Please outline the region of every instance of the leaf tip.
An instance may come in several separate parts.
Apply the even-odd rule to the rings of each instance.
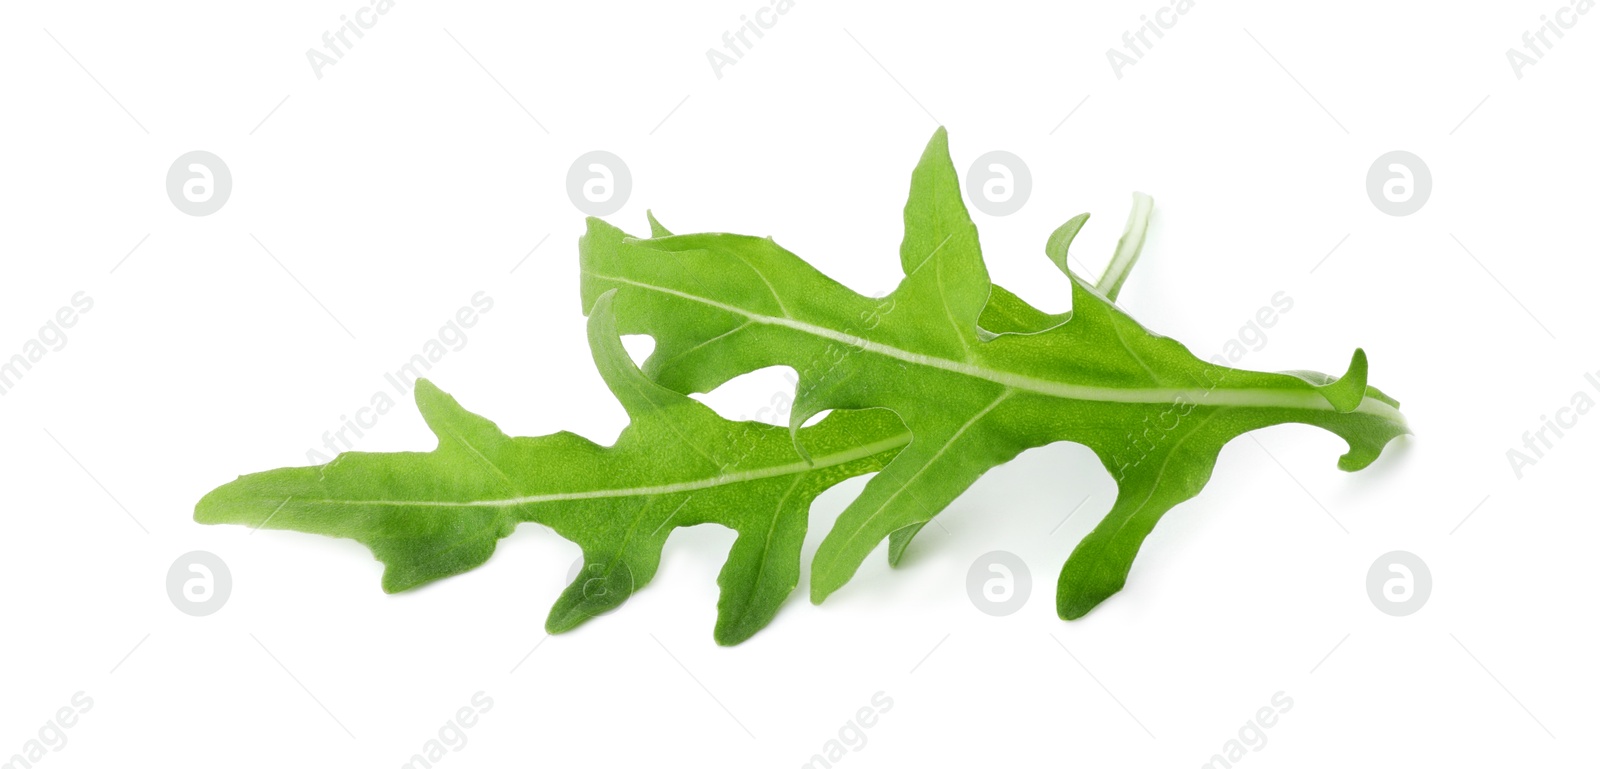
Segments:
[[[546,631],[551,634],[559,634],[576,628],[594,617],[612,611],[626,602],[639,586],[634,577],[634,571],[624,559],[610,562],[589,561],[587,555],[580,572],[552,607],[546,621]]]
[[[920,521],[909,526],[903,527],[891,532],[887,552],[888,563],[892,567],[898,567],[904,558],[911,541],[929,521]]]
[[[387,565],[381,580],[381,589],[386,594],[391,595],[405,591],[415,584],[408,584],[401,577],[397,569],[392,566]]]
[[[551,608],[545,623],[545,631],[549,634],[554,635],[572,631],[593,617],[595,613],[584,609],[585,600],[583,596],[580,583],[576,583],[568,588]],[[573,587],[579,588],[576,596],[572,595]]]
[[[1098,603],[1073,602],[1071,603],[1058,601],[1057,612],[1059,618],[1065,621],[1073,621],[1081,618],[1089,613]]]
[[[954,172],[953,163],[950,158],[947,130],[941,125],[935,131],[929,140],[925,148],[920,166],[929,161],[936,161],[941,166],[949,166],[949,171],[953,176]]]
[[[1068,254],[1071,243],[1090,217],[1089,213],[1082,213],[1073,217],[1053,231],[1047,239],[1045,250],[1047,257],[1054,264],[1065,274],[1071,274],[1068,261]]]
[[[1377,460],[1390,442],[1399,437],[1412,434],[1409,429],[1402,428],[1400,431],[1378,440],[1364,440],[1348,441],[1350,449],[1338,459],[1337,467],[1342,471],[1353,472],[1364,469]]]
[[[415,383],[413,391],[413,400],[425,422],[438,435],[447,421],[461,409],[451,396],[425,378],[418,378]]]
[[[425,398],[431,399],[444,394],[442,390],[428,379],[426,377],[415,380],[414,387],[414,397],[420,404]]]
[[[1073,621],[1085,616],[1125,586],[1126,574],[1108,573],[1100,576],[1082,573],[1069,558],[1058,580],[1056,607],[1058,617],[1065,621]]]
[[[1346,373],[1338,379],[1323,385],[1316,385],[1316,390],[1340,413],[1348,413],[1359,407],[1367,392],[1368,362],[1364,349],[1358,347],[1354,352]]]
[[[814,605],[820,605],[833,593],[837,591],[853,574],[854,570],[845,576],[845,580],[840,580],[832,575],[834,568],[832,563],[819,563],[821,557],[814,557],[812,567],[809,592],[809,600]]]
[[[729,647],[738,645],[749,639],[765,625],[745,622],[741,618],[725,623],[720,618],[714,629],[713,636],[714,641],[718,646]]]
[[[652,238],[667,237],[673,234],[658,221],[651,210],[647,209],[646,214],[650,229]]]
[[[556,635],[571,631],[581,625],[589,617],[559,604],[551,608],[551,611],[546,620],[544,628],[547,634]]]

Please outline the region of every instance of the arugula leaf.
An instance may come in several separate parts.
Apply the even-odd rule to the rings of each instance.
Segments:
[[[667,536],[674,528],[716,522],[739,533],[721,573],[715,640],[724,645],[739,643],[768,623],[797,583],[810,503],[823,491],[845,479],[878,470],[911,439],[901,422],[885,411],[840,412],[797,432],[811,456],[799,454],[787,428],[723,419],[705,405],[648,381],[624,353],[610,308],[610,293],[593,298],[587,332],[598,369],[632,420],[612,447],[602,447],[568,431],[535,438],[511,438],[424,379],[417,383],[416,404],[440,443],[433,452],[344,453],[324,466],[280,469],[244,476],[207,494],[196,506],[196,521],[293,530],[358,540],[386,565],[382,588],[392,593],[472,569],[488,560],[498,542],[522,522],[543,523],[582,547],[585,566],[549,612],[547,630],[560,633],[619,605],[654,576]]]
[[[1294,421],[1328,429],[1350,444],[1338,467],[1352,472],[1373,462],[1389,440],[1408,432],[1395,400],[1367,385],[1367,359],[1359,348],[1341,379],[1311,372],[1263,373],[1227,368],[1198,359],[1179,343],[1146,330],[1112,303],[1144,238],[1139,206],[1100,289],[1067,270],[1066,250],[1084,219],[1074,218],[1052,236],[1045,251],[1072,281],[1072,311],[1054,315],[1039,311],[989,280],[944,134],[936,131],[913,174],[899,259],[906,277],[883,301],[864,297],[835,282],[771,239],[725,234],[671,235],[651,218],[653,237],[641,240],[592,217],[581,243],[583,304],[590,311],[614,291],[617,323],[623,334],[651,334],[657,345],[643,370],[654,381],[679,392],[707,392],[735,376],[772,365],[789,365],[800,375],[790,427],[799,450],[817,454],[801,424],[826,410],[889,409],[910,429],[912,440],[870,480],[824,539],[812,565],[811,598],[817,603],[846,583],[871,551],[887,536],[891,563],[899,560],[912,536],[982,474],[1029,448],[1066,440],[1089,446],[1112,474],[1120,490],[1113,508],[1072,553],[1059,576],[1057,610],[1062,619],[1078,618],[1123,587],[1139,547],[1163,514],[1202,490],[1223,445],[1244,432]]]
[[[1142,248],[1151,200],[1136,194],[1134,211],[1107,272],[1092,285],[1068,269],[1068,248],[1088,215],[1075,216],[1048,238],[1045,255],[1070,278],[1073,311],[1046,314],[989,281],[941,128],[913,174],[900,255],[905,278],[885,299],[861,297],[767,239],[723,234],[673,235],[650,215],[651,238],[637,239],[593,218],[581,242],[583,300],[595,364],[632,421],[609,448],[567,432],[513,439],[423,379],[416,387],[417,406],[440,442],[433,452],[345,453],[321,467],[287,468],[239,477],[199,500],[196,521],[303,531],[358,540],[385,564],[383,588],[394,593],[480,566],[522,521],[546,524],[584,550],[584,568],[551,609],[546,628],[560,633],[620,604],[654,577],[666,539],[674,528],[716,522],[738,533],[721,574],[716,641],[737,644],[767,624],[796,585],[809,507],[818,494],[848,477],[876,473],[823,540],[812,570],[812,599],[818,602],[849,580],[865,557],[887,536],[891,563],[900,561],[914,534],[987,470],[1032,447],[1066,439],[1089,446],[1113,474],[1120,491],[1112,510],[1067,558],[1058,587],[1058,614],[1072,620],[1123,587],[1139,546],[1163,514],[1204,487],[1221,446],[1244,432],[1289,421],[1317,425],[1345,438],[1350,447],[1338,466],[1353,471],[1371,463],[1390,439],[1407,432],[1396,402],[1367,384],[1367,359],[1359,348],[1340,379],[1312,372],[1257,373],[1216,366],[1140,326],[1113,304]],[[789,428],[726,420],[681,392],[708,391],[739,374],[782,363],[800,374]],[[621,348],[623,333],[650,333],[658,344],[641,372]]]

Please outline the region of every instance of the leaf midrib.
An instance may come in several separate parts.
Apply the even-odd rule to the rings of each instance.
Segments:
[[[826,455],[814,457],[812,462],[796,462],[748,471],[720,475],[700,480],[650,486],[631,487],[477,500],[353,499],[310,499],[299,497],[299,501],[312,504],[367,505],[456,508],[489,507],[513,507],[522,505],[591,499],[665,495],[699,490],[794,474],[802,474],[813,470],[841,465],[906,445],[912,439],[909,430],[893,436]]]
[[[922,462],[922,466],[910,477],[902,483],[852,530],[844,539],[843,543],[836,552],[841,552],[853,544],[864,531],[903,493],[914,484],[925,473],[968,431],[1013,394],[1009,389],[998,396],[980,411],[972,416],[946,439],[932,455]],[[826,563],[815,566],[817,572],[831,571],[839,559],[838,555]]]
[[[589,271],[593,277],[675,296],[742,316],[751,322],[788,328],[910,363],[939,369],[995,383],[1016,390],[1065,399],[1121,403],[1168,403],[1184,401],[1206,406],[1222,407],[1293,408],[1317,411],[1336,411],[1331,403],[1317,393],[1253,388],[1128,388],[1075,384],[1055,381],[914,352],[795,319],[770,316],[667,287]],[[1396,424],[1403,424],[1403,418],[1397,409],[1379,400],[1365,397],[1355,412],[1378,417]]]

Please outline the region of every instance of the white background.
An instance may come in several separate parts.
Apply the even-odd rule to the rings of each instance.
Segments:
[[[1594,473],[1600,417],[1584,417],[1518,480],[1505,454],[1574,395],[1597,368],[1595,90],[1600,13],[1589,13],[1518,80],[1504,53],[1564,3],[1293,5],[1201,0],[1136,64],[1115,77],[1105,54],[1164,3],[880,5],[801,0],[734,66],[715,77],[705,52],[762,3],[398,4],[318,80],[305,55],[361,3],[8,4],[1,27],[0,356],[15,354],[79,290],[95,306],[0,403],[5,501],[0,518],[0,760],[19,750],[79,690],[95,702],[43,766],[401,766],[480,690],[495,703],[442,766],[573,765],[802,766],[879,690],[895,703],[840,765],[1201,766],[1280,690],[1295,702],[1244,767],[1573,765],[1595,754]],[[515,436],[569,429],[608,443],[624,423],[589,362],[578,299],[576,242],[584,219],[565,194],[566,169],[581,152],[605,148],[630,164],[634,191],[613,222],[640,233],[648,206],[673,230],[767,234],[864,294],[894,287],[903,195],[924,141],[942,122],[959,169],[992,148],[1017,153],[1033,171],[1032,198],[1011,217],[975,214],[993,278],[1047,309],[1065,309],[1068,284],[1041,255],[1046,234],[1073,213],[1094,213],[1073,252],[1092,271],[1105,264],[1135,189],[1155,196],[1154,229],[1120,303],[1145,324],[1211,356],[1281,290],[1295,302],[1242,367],[1341,371],[1358,344],[1372,357],[1371,382],[1400,399],[1414,431],[1360,474],[1335,469],[1342,442],[1310,427],[1282,426],[1230,444],[1205,492],[1171,512],[1145,545],[1125,590],[1077,623],[1057,620],[1052,595],[1059,564],[1111,503],[1115,487],[1084,448],[1061,443],[990,472],[930,527],[898,571],[875,554],[851,584],[818,608],[797,591],[771,626],[735,649],[712,644],[716,574],[733,534],[705,527],[672,536],[656,581],[617,612],[549,640],[541,628],[578,549],[545,529],[523,526],[482,569],[399,596],[380,592],[381,565],[354,542],[192,522],[194,501],[238,474],[299,463],[479,290],[495,305],[430,378]],[[992,619],[968,602],[967,567],[992,549],[1016,552],[1031,568],[1034,594],[1022,612]],[[213,151],[231,167],[235,189],[219,213],[191,218],[167,200],[165,172],[182,152]],[[190,550],[213,551],[232,568],[232,599],[211,617],[181,615],[166,596],[167,567]],[[1380,614],[1365,593],[1368,566],[1392,549],[1417,553],[1434,575],[1430,602],[1409,618]],[[1395,148],[1417,153],[1433,171],[1432,198],[1413,216],[1383,215],[1364,191],[1368,166]],[[428,450],[434,439],[404,399],[358,445],[363,451]],[[709,396],[729,416],[753,413],[783,381],[771,370]],[[817,502],[806,553],[860,486],[859,478]]]

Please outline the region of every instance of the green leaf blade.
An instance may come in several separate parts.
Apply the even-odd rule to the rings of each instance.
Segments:
[[[281,469],[241,477],[209,493],[196,505],[196,521],[302,531],[357,540],[384,564],[383,589],[399,592],[478,567],[521,522],[540,523],[580,546],[584,560],[546,619],[549,632],[565,632],[619,606],[655,577],[670,533],[684,526],[719,524],[737,535],[720,572],[715,641],[739,644],[770,623],[797,586],[809,510],[818,495],[848,478],[875,473],[821,541],[811,572],[810,598],[819,602],[848,583],[868,555],[887,538],[890,563],[900,562],[919,531],[989,470],[1028,449],[1066,440],[1090,447],[1118,484],[1116,503],[1064,562],[1058,581],[1057,612],[1064,620],[1082,617],[1125,586],[1142,544],[1163,516],[1202,491],[1225,444],[1251,431],[1289,422],[1312,425],[1345,438],[1340,469],[1361,470],[1408,429],[1395,400],[1368,384],[1369,361],[1358,347],[1343,377],[1304,371],[1265,374],[1216,365],[1137,323],[1114,304],[1143,243],[1151,209],[1141,195],[1106,275],[1093,285],[1068,269],[1067,250],[1088,216],[1075,217],[1052,234],[1044,251],[1070,280],[1072,311],[1046,314],[990,280],[943,128],[928,143],[912,175],[899,254],[904,279],[882,299],[858,295],[768,238],[715,233],[674,234],[648,213],[650,238],[637,238],[592,217],[580,244],[582,303],[596,368],[630,420],[613,445],[605,447],[571,433],[513,438],[425,380],[416,385],[416,405],[439,443],[429,452],[345,453],[322,467]],[[789,366],[799,377],[787,426],[730,421],[688,396],[768,366]],[[625,334],[650,334],[657,345],[642,367],[634,365],[620,342]]]
[[[1247,431],[1285,422],[1312,424],[1344,436],[1352,447],[1339,464],[1348,470],[1367,465],[1391,439],[1408,431],[1393,401],[1366,384],[1367,358],[1358,351],[1345,378],[1302,372],[1276,374],[1233,369],[1202,361],[1177,342],[1146,330],[1111,303],[1143,241],[1149,206],[1135,211],[1108,280],[1109,296],[1070,272],[1074,310],[1062,315],[1043,314],[989,281],[941,130],[928,145],[914,175],[900,257],[907,278],[877,308],[767,241],[703,235],[632,242],[632,252],[589,248],[583,255],[585,272],[602,265],[629,305],[619,313],[630,330],[670,340],[670,348],[696,350],[692,365],[670,356],[646,371],[669,388],[701,391],[766,365],[791,365],[799,374],[792,424],[826,410],[882,407],[899,415],[913,434],[912,442],[874,478],[842,514],[818,551],[812,572],[812,600],[819,601],[845,584],[877,543],[889,537],[891,561],[898,561],[918,530],[988,469],[1027,449],[1063,439],[1094,449],[1119,483],[1121,502],[1104,524],[1111,533],[1089,538],[1063,569],[1062,616],[1078,616],[1121,588],[1140,544],[1162,515],[1203,487],[1222,445]],[[691,243],[698,272],[728,276],[728,280],[666,290],[630,278],[641,263]],[[738,283],[739,265],[759,265],[761,290],[785,299],[781,314],[767,311]],[[1046,248],[1052,260],[1065,264],[1066,247],[1085,220],[1079,216],[1057,231]],[[744,328],[729,334],[725,323],[702,325],[696,307],[733,308]],[[1149,466],[1168,470],[1149,476]]]
[[[491,556],[497,542],[524,521],[545,524],[582,547],[585,564],[551,610],[546,628],[561,633],[618,606],[655,576],[667,537],[677,527],[716,522],[739,534],[718,582],[723,589],[715,638],[737,644],[768,623],[797,583],[807,513],[816,496],[844,479],[881,469],[910,439],[903,426],[888,412],[839,412],[800,432],[815,450],[810,458],[798,454],[787,428],[722,419],[706,406],[652,382],[631,363],[621,345],[608,292],[595,302],[589,326],[597,367],[633,420],[610,448],[569,433],[513,439],[423,379],[416,389],[416,403],[440,442],[434,452],[346,453],[322,467],[280,469],[243,477],[206,495],[196,507],[196,521],[302,531],[359,540],[385,565],[384,588],[393,593],[476,568]]]

